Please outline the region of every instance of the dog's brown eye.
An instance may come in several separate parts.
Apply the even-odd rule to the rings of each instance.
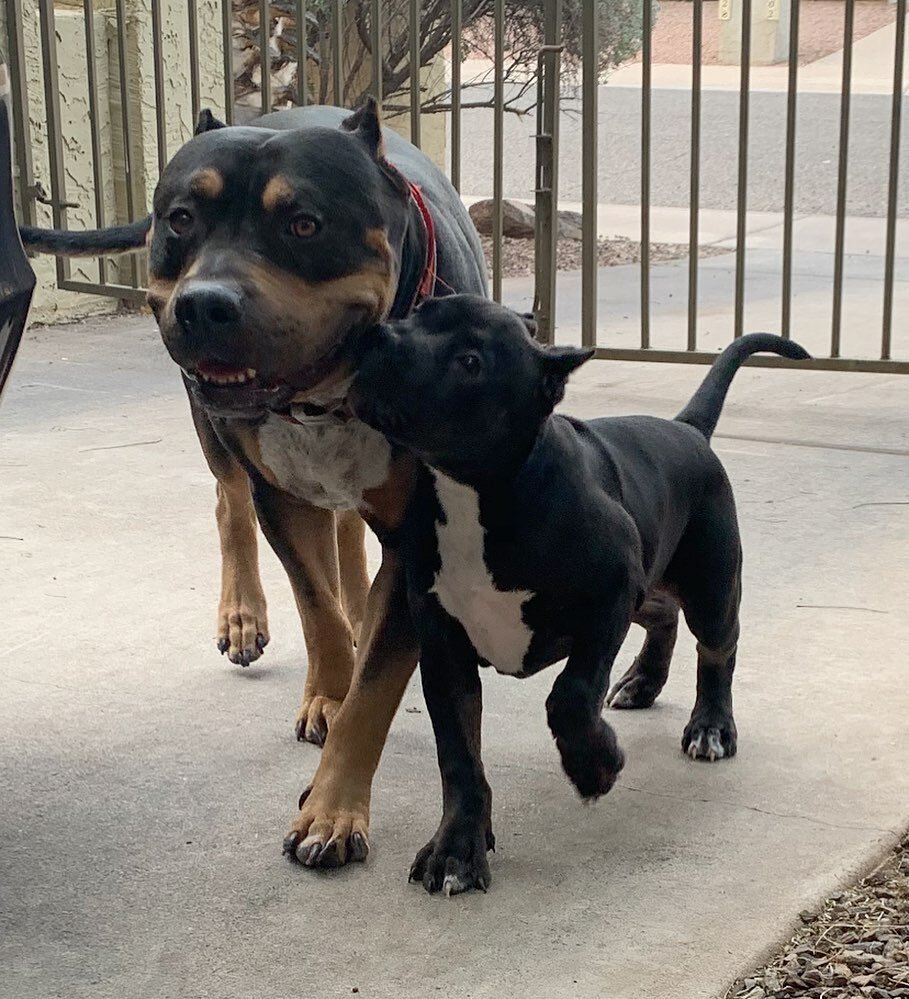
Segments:
[[[309,238],[315,235],[319,227],[317,220],[310,216],[306,215],[297,215],[291,222],[289,227],[291,234],[295,237],[303,239]]]
[[[169,215],[168,220],[170,226],[174,233],[178,235],[182,235],[188,232],[192,226],[194,221],[193,217],[186,209],[176,209]]]
[[[466,353],[458,357],[458,361],[466,372],[471,375],[477,375],[481,371],[482,363],[478,354],[474,353]]]

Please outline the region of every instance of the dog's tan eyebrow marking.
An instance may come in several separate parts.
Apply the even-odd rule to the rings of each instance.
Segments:
[[[191,193],[196,196],[214,200],[222,195],[224,188],[224,178],[218,170],[206,166],[194,172],[190,178],[189,185]]]
[[[263,191],[262,198],[262,204],[266,211],[272,212],[282,205],[286,205],[292,201],[294,196],[294,190],[289,180],[280,173],[270,178]]]

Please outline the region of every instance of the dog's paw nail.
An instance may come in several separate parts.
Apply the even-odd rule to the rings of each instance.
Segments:
[[[256,645],[259,651],[263,651],[268,643],[269,639],[265,637],[262,633],[258,633],[256,637]]]
[[[317,859],[323,848],[323,844],[319,841],[308,843],[304,841],[296,847],[296,856],[299,862],[304,866],[309,867],[316,866]]]
[[[288,835],[284,840],[282,846],[282,852],[284,855],[288,855],[293,859],[298,841],[299,837],[299,833],[293,832]]]
[[[340,843],[337,839],[333,839],[324,846],[319,852],[316,858],[316,862],[319,866],[327,868],[336,868],[342,866],[343,861],[341,855]]]
[[[313,725],[307,725],[304,730],[303,741],[307,741],[320,748],[324,746],[325,736],[321,729]]]
[[[361,833],[356,832],[352,834],[350,845],[350,860],[358,862],[365,860],[369,852],[369,846],[367,841]]]
[[[716,728],[710,728],[707,734],[707,757],[712,762],[716,760],[721,759],[725,756],[725,752],[720,731]]]
[[[298,808],[301,809],[308,798],[312,790],[311,785],[303,790],[299,797],[298,802]]]
[[[217,648],[219,652],[223,655],[228,651],[229,647],[229,642],[226,638],[222,638],[217,641]]]

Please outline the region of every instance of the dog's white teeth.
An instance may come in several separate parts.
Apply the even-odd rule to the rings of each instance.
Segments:
[[[201,372],[199,373],[202,380],[208,383],[225,386],[226,385],[243,384],[255,378],[256,374],[255,369],[249,369],[242,371],[220,374]]]

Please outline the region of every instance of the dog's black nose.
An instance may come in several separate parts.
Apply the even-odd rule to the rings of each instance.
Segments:
[[[242,296],[239,290],[228,285],[212,282],[197,282],[180,292],[175,303],[175,317],[188,335],[221,335],[233,333],[239,326],[242,315]]]

